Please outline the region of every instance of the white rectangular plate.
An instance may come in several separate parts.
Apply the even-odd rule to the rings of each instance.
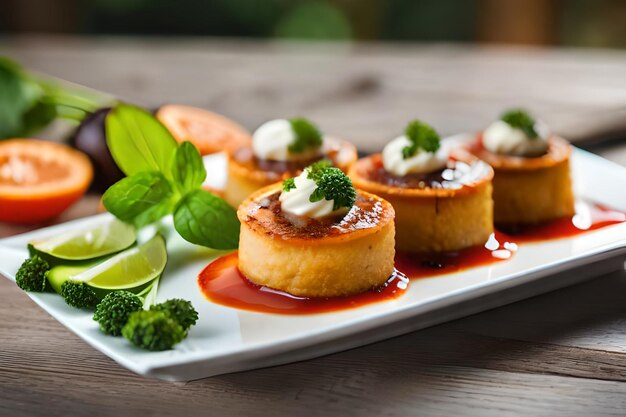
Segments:
[[[178,297],[190,300],[199,312],[199,321],[191,330],[187,339],[170,351],[148,352],[133,347],[123,338],[110,337],[100,333],[90,313],[68,307],[59,295],[28,293],[33,300],[56,319],[91,345],[127,368],[141,375],[170,380],[186,380],[286,363],[311,358],[373,342],[500,305],[580,281],[622,267],[626,256],[626,222],[570,238],[531,244],[522,244],[514,257],[508,261],[433,278],[413,280],[407,293],[401,298],[344,311],[310,315],[278,315],[243,311],[214,304],[203,298],[197,286],[197,274],[218,254],[185,243],[175,238],[168,239],[169,262],[163,277],[158,298],[162,300]],[[626,169],[583,151],[575,150],[572,163],[577,196],[626,212]],[[72,229],[84,228],[109,219],[106,214],[75,221],[0,240],[0,272],[12,280],[22,261],[27,257],[26,244],[30,240],[49,236]]]

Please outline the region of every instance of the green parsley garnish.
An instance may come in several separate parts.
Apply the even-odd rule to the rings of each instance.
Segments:
[[[411,145],[404,147],[402,150],[403,159],[407,159],[416,155],[419,149],[424,151],[434,153],[440,148],[440,137],[436,131],[429,125],[418,120],[412,120],[407,126],[405,130],[405,135],[411,143]]]
[[[317,186],[309,198],[309,202],[315,202],[323,200],[333,201],[333,210],[337,210],[341,208],[351,208],[354,204],[356,200],[356,191],[349,177],[338,168],[332,166],[331,161],[325,160],[321,160],[305,168],[307,179],[313,180]],[[282,188],[286,192],[296,188],[294,177],[283,181]]]
[[[292,153],[301,153],[312,148],[319,148],[322,144],[322,134],[316,126],[306,119],[302,118],[294,118],[289,120],[296,137],[295,142],[288,146],[288,151]]]
[[[535,139],[539,136],[535,128],[535,121],[533,117],[529,115],[526,111],[520,109],[516,109],[505,112],[500,119],[514,128],[520,129],[525,133],[527,137],[531,139]]]
[[[289,178],[285,180],[284,180],[282,184],[282,187],[283,191],[288,192],[292,189],[296,188],[295,182],[295,178]]]
[[[313,164],[306,168],[307,174],[307,178],[313,180],[317,183],[319,179],[326,169],[332,167],[332,162],[328,160],[324,159]]]
[[[354,204],[356,200],[356,191],[349,177],[338,168],[334,167],[328,167],[321,173],[316,181],[317,187],[311,195],[309,199],[310,202],[316,202],[323,199],[328,200],[333,200],[333,210],[337,210],[341,208],[351,208]]]

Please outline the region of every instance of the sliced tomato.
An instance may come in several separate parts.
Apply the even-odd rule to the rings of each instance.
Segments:
[[[55,217],[83,196],[89,186],[93,177],[93,170],[88,157],[81,152],[64,145],[41,140],[29,139],[12,139],[0,141],[0,221],[19,223],[35,223]]]
[[[203,155],[234,149],[249,145],[251,141],[250,133],[244,128],[235,122],[221,115],[202,109],[189,106],[171,104],[163,106],[157,111],[156,116],[167,128],[178,142],[191,141]]]

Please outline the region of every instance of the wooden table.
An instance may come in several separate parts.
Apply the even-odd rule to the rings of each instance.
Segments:
[[[0,279],[0,416],[149,415],[402,415],[626,415],[626,274],[622,270],[579,285],[373,345],[300,363],[184,383],[168,383],[137,377],[90,347],[53,320],[10,282]],[[626,53],[614,51],[570,51],[535,49],[478,48],[446,45],[299,46],[225,41],[101,39],[97,40],[28,38],[0,43],[0,53],[7,53],[34,69],[83,84],[152,107],[165,102],[183,102],[210,108],[236,118],[250,128],[271,117],[300,114],[316,119],[327,131],[338,132],[358,143],[362,151],[374,150],[400,130],[407,119],[417,116],[433,122],[444,134],[479,129],[508,105],[529,106],[560,132],[589,147],[589,139],[614,138],[609,144],[591,149],[622,164],[626,164],[623,124],[626,100]],[[90,196],[63,216],[63,220],[92,213],[97,205],[97,196]],[[0,225],[0,235],[12,234],[23,229]]]

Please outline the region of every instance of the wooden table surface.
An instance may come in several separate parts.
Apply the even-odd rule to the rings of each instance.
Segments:
[[[620,271],[562,290],[376,344],[304,362],[184,383],[170,383],[140,378],[93,349],[43,312],[9,281],[0,279],[0,416],[157,415],[372,415],[461,415],[492,416],[626,415],[626,272]],[[301,114],[317,120],[327,131],[337,132],[355,141],[363,151],[374,150],[400,130],[407,119],[417,117],[432,121],[444,134],[477,130],[507,106],[522,105],[534,110],[559,132],[626,166],[626,147],[623,122],[626,103],[626,52],[495,48],[486,49],[447,45],[300,46],[229,41],[100,39],[96,40],[27,38],[0,42],[0,50],[33,69],[108,92],[152,108],[169,101],[202,106],[232,116],[251,129],[268,118]],[[96,212],[98,196],[86,197],[57,222]],[[0,224],[0,235],[14,234],[28,228]],[[613,138],[608,144],[588,145],[590,140]]]

